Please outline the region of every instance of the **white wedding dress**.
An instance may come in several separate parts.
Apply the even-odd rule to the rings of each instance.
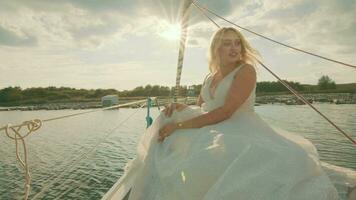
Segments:
[[[285,131],[273,129],[254,112],[255,88],[241,107],[228,119],[219,123],[195,129],[184,129],[176,131],[161,143],[157,143],[158,130],[169,121],[183,121],[212,110],[223,105],[234,76],[242,67],[238,67],[227,75],[217,86],[214,99],[209,92],[209,86],[211,82],[211,76],[207,78],[201,92],[204,102],[201,107],[195,106],[190,106],[179,112],[174,112],[171,118],[167,118],[164,114],[160,114],[153,124],[143,135],[138,145],[138,156],[126,166],[125,175],[130,178],[124,178],[120,189],[131,189],[129,200],[331,200],[338,199],[337,191],[321,167],[316,149],[309,141],[299,136],[291,134]]]

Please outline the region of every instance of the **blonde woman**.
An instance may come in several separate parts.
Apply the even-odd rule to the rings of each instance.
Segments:
[[[280,200],[331,200],[338,199],[336,190],[321,168],[317,152],[312,144],[304,138],[281,131],[274,130],[259,117],[254,111],[256,80],[256,74],[254,66],[257,58],[257,53],[249,44],[240,32],[233,28],[221,28],[214,35],[211,42],[209,68],[211,72],[204,81],[198,101],[197,106],[187,106],[183,104],[172,104],[167,107],[144,134],[139,142],[137,156],[126,168],[124,183],[124,188],[131,189],[129,199],[140,200]]]

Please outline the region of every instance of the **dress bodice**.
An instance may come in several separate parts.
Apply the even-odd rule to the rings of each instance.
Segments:
[[[234,113],[231,117],[219,123],[211,124],[198,128],[180,129],[175,131],[161,143],[157,142],[161,128],[171,122],[182,122],[199,116],[205,112],[213,110],[223,105],[228,94],[235,75],[244,66],[240,66],[232,71],[219,82],[212,98],[209,89],[213,76],[208,76],[202,87],[201,94],[204,101],[202,107],[189,106],[178,112],[174,112],[169,118],[162,112],[154,122],[142,135],[137,148],[137,158],[130,164],[125,167],[125,173],[118,183],[113,186],[116,191],[112,199],[123,199],[128,192],[130,200],[182,200],[191,200],[195,199],[208,200],[222,199],[227,200],[244,199],[255,200],[259,199],[268,200],[337,200],[337,191],[323,172],[320,166],[316,149],[310,142],[302,138],[283,131],[278,132],[261,119],[254,111],[255,87],[247,99]]]
[[[202,105],[203,110],[208,112],[217,108],[223,105],[224,105],[226,99],[228,95],[232,82],[233,81],[235,76],[238,72],[240,69],[244,67],[244,64],[241,65],[237,67],[223,78],[218,84],[215,88],[215,90],[214,94],[210,94],[210,86],[212,81],[213,75],[209,74],[205,81],[205,82],[202,87],[201,94],[201,96],[204,102]],[[249,112],[254,111],[255,95],[255,90],[256,86],[255,86],[251,93],[244,103],[236,110],[234,114],[235,114],[239,112]]]

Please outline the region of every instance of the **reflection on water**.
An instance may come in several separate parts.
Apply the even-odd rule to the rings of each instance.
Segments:
[[[121,109],[112,111],[101,111],[80,116],[48,122],[38,131],[28,137],[27,142],[29,153],[29,163],[32,174],[32,188],[30,198],[41,199],[99,199],[117,180],[123,173],[122,169],[126,162],[134,157],[137,142],[146,125],[145,117],[146,109]],[[348,140],[311,109],[306,106],[265,105],[256,107],[256,111],[264,119],[272,125],[304,136],[312,141],[318,149],[321,159],[329,163],[356,170],[356,151]],[[0,199],[22,199],[24,192],[24,180],[23,171],[16,162],[14,142],[5,137],[4,132],[0,132]],[[356,128],[354,121],[356,117],[356,105],[340,105],[320,104],[315,106],[325,113],[344,130],[355,138]],[[10,122],[16,124],[26,120],[37,118],[44,119],[79,112],[70,110],[63,110],[59,111],[30,111],[24,112],[18,111],[0,112],[0,126]],[[158,115],[157,109],[153,109],[153,117]]]

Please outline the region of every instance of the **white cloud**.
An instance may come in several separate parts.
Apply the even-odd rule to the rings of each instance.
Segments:
[[[251,29],[266,36],[279,41],[317,54],[353,64],[356,63],[355,57],[356,49],[355,47],[356,39],[353,35],[356,35],[356,12],[356,4],[349,1],[312,1],[299,0],[295,1],[248,1],[241,12],[237,12],[228,17],[238,24]],[[249,33],[243,32],[261,53],[266,63],[269,63],[270,68],[285,78],[303,82],[315,84],[321,74],[329,74],[339,82],[356,82],[356,73],[354,69],[339,65],[303,54],[271,43]],[[268,75],[263,73],[262,79],[268,79]]]
[[[0,2],[0,85],[19,85],[24,87],[53,85],[62,86],[93,88],[104,87],[102,88],[115,87],[119,89],[131,88],[141,85],[151,84],[174,85],[178,46],[177,42],[164,40],[159,34],[165,23],[176,23],[181,1],[171,0],[159,0],[107,1],[103,2],[66,0],[61,2],[45,1],[15,1]],[[295,0],[291,1],[273,0],[266,1],[228,0],[221,1],[211,0],[200,0],[199,2],[234,22],[270,37],[320,54],[355,64],[356,22],[356,5],[350,1],[317,1]],[[260,52],[268,65],[283,78],[314,84],[321,73],[327,74],[338,82],[355,82],[355,72],[346,68],[280,47],[243,31],[243,33]],[[210,21],[201,15],[197,9],[192,7],[188,38],[182,84],[199,84],[207,72],[207,50],[211,36],[216,28]],[[261,71],[260,80],[271,80],[271,77]],[[229,24],[212,16],[220,24],[224,26]],[[159,72],[164,75],[156,77]]]

